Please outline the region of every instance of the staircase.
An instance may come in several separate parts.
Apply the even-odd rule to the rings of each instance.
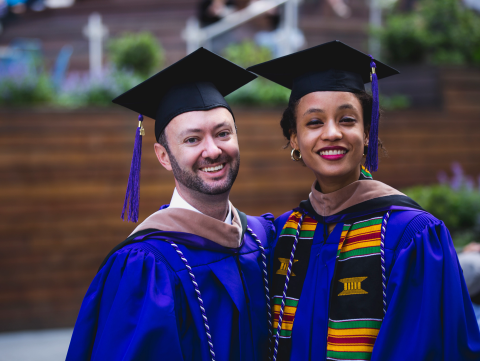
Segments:
[[[81,32],[90,14],[95,11],[101,13],[103,22],[108,28],[111,37],[126,31],[150,31],[159,39],[166,52],[166,61],[169,65],[186,55],[186,46],[181,34],[188,18],[196,14],[198,0],[138,0],[134,1],[120,0],[79,0],[69,9],[49,9],[40,13],[29,12],[7,26],[0,36],[0,46],[8,45],[12,40],[19,37],[41,39],[48,66],[50,69],[63,44],[71,44],[74,49],[69,70],[88,70],[88,42]],[[368,18],[367,0],[359,0],[351,1],[352,16],[348,19],[342,19],[335,15],[329,4],[324,0],[305,0],[300,7],[299,25],[307,40],[306,47],[337,39],[343,41],[352,46],[366,51],[367,39],[366,33]],[[255,32],[266,28],[266,21],[260,17],[241,27],[241,37],[251,37]],[[238,8],[248,5],[248,0],[237,0]]]
[[[69,69],[76,70],[88,70],[88,41],[84,36],[82,30],[87,23],[88,16],[95,11],[101,14],[103,23],[107,26],[111,37],[118,35],[126,31],[148,31],[153,33],[159,40],[165,50],[168,64],[176,61],[185,55],[185,45],[181,37],[181,31],[185,25],[186,19],[195,14],[196,0],[133,1],[111,0],[98,0],[94,1],[80,1],[70,8],[66,9],[50,9],[40,13],[28,13],[6,28],[4,33],[0,37],[0,45],[7,45],[12,39],[20,37],[37,38],[42,41],[44,53],[47,60],[47,66],[51,66],[63,45],[71,44],[74,49]]]

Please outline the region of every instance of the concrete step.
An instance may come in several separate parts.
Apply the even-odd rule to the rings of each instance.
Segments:
[[[52,330],[28,331],[5,333],[0,333],[0,361],[61,361],[65,360],[73,329],[54,329]]]

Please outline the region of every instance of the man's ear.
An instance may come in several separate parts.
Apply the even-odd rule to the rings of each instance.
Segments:
[[[155,142],[154,147],[155,153],[157,157],[157,158],[162,166],[169,171],[172,171],[172,168],[168,153],[165,148],[160,144]]]
[[[299,150],[297,135],[295,132],[290,131],[290,146],[294,149]]]

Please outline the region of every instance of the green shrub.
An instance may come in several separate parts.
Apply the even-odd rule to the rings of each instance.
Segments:
[[[413,199],[418,203],[427,211],[445,223],[452,235],[455,246],[460,247],[474,240],[478,241],[479,232],[478,231],[480,212],[480,191],[463,187],[457,190],[453,189],[447,185],[435,185],[431,186],[418,186],[410,188],[404,190],[404,193]]]
[[[226,97],[227,101],[232,104],[249,105],[263,105],[272,106],[279,105],[286,106],[291,91],[281,86],[263,78],[259,77]],[[245,41],[237,44],[230,44],[224,49],[223,56],[229,60],[245,68],[252,65],[267,61],[272,59],[272,53],[268,48],[259,46],[251,41]]]
[[[406,96],[401,94],[397,94],[389,96],[384,95],[380,94],[379,97],[380,106],[385,110],[394,110],[405,109],[409,108],[411,103],[409,98]]]
[[[431,62],[441,64],[456,64],[473,63],[474,54],[480,47],[480,17],[471,10],[464,7],[460,1],[456,0],[423,0],[421,4],[421,13],[425,21],[425,29],[428,35],[426,38],[426,45],[429,50]]]
[[[272,54],[270,50],[266,47],[258,46],[252,41],[244,41],[242,42],[228,45],[223,52],[223,56],[227,59],[233,62],[242,67],[246,68],[253,65],[267,61],[272,59]]]
[[[232,93],[225,98],[230,104],[247,105],[281,106],[286,106],[290,95],[290,90],[264,79],[259,79],[257,78],[250,83]]]
[[[4,77],[0,79],[0,105],[7,106],[28,106],[43,105],[51,102],[54,98],[54,88],[50,78],[47,74],[43,73],[39,75],[33,75],[10,77]]]
[[[384,28],[376,33],[380,36],[383,49],[389,61],[397,63],[420,63],[424,61],[426,56],[425,41],[426,33],[424,27],[424,19],[418,14],[393,14],[387,17]]]
[[[122,93],[130,89],[141,82],[142,78],[138,75],[128,72],[109,69],[105,69],[100,79],[93,79],[87,74],[82,75],[74,73],[70,74],[67,78],[63,87],[56,98],[55,104],[59,106],[73,108],[88,106],[109,106],[113,105],[112,100]]]
[[[380,38],[387,60],[391,62],[404,63],[414,63],[427,62],[433,64],[480,64],[480,17],[473,11],[464,7],[459,0],[420,0],[417,9],[411,13],[399,13],[394,10],[386,16],[385,25],[382,29],[372,29],[373,33]]]
[[[121,36],[110,41],[108,45],[108,54],[110,59],[117,69],[130,71],[142,77],[147,77],[151,75],[157,70],[163,69],[164,61],[164,53],[163,49],[155,37],[150,32],[142,32],[140,33],[125,33]]]

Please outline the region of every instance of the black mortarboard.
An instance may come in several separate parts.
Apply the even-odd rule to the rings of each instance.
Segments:
[[[144,115],[155,119],[155,136],[157,140],[165,128],[174,117],[186,112],[202,110],[208,110],[218,107],[223,107],[227,109],[233,114],[224,97],[239,88],[257,78],[254,74],[231,62],[203,48],[199,49],[158,73],[114,99],[113,102],[139,113],[139,124],[137,130],[129,179],[122,215],[122,220],[128,203],[128,220],[137,221],[138,217],[142,135],[144,135],[142,123]]]
[[[334,91],[357,92],[365,90],[364,84],[371,82],[371,57],[339,41],[332,41],[320,45],[250,67],[247,69],[291,90],[290,100],[295,101],[309,93],[317,91]],[[380,62],[375,59],[377,77],[380,79],[398,74],[398,71]]]
[[[366,54],[359,51],[339,41],[333,41],[253,66],[247,69],[291,90],[290,102],[296,101],[309,93],[319,91],[339,91],[357,93],[365,90],[364,84],[372,82],[373,103],[372,110],[372,120],[370,129],[368,153],[365,165],[371,171],[376,171],[378,167],[378,123],[379,113],[378,90],[378,80],[387,77],[398,74],[398,71]]]
[[[224,97],[244,85],[255,79],[255,75],[239,66],[203,48],[199,49],[158,73],[114,99],[114,103],[121,105],[138,113],[156,120],[155,125],[155,133],[156,139],[175,116],[186,112],[198,110],[208,110],[217,107],[224,107],[232,112]]]

